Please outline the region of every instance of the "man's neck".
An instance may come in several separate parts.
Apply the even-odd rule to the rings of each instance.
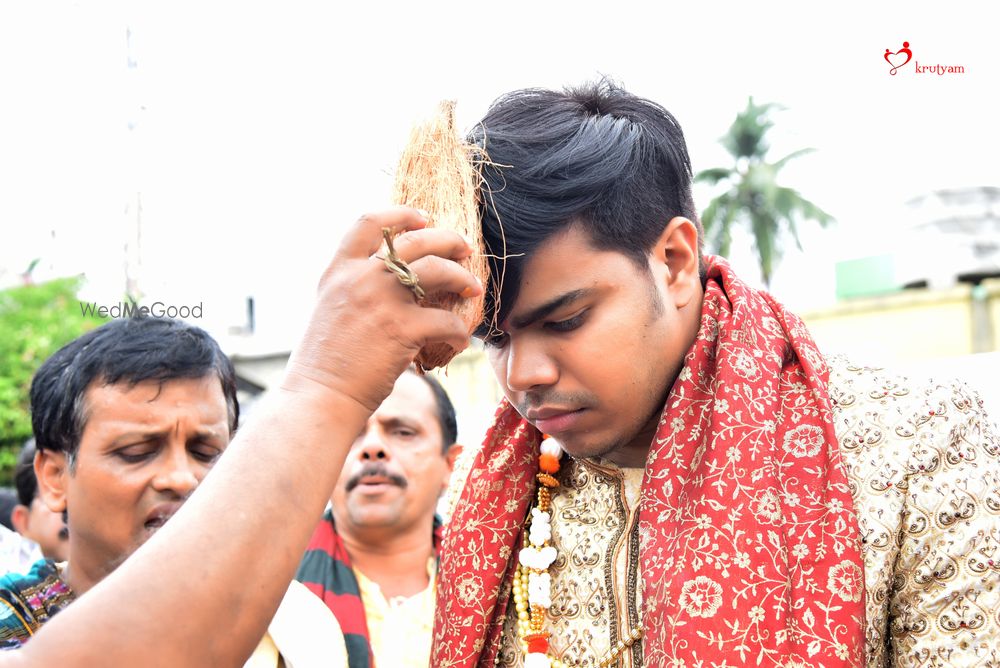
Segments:
[[[627,443],[613,449],[603,456],[620,468],[645,468],[649,453],[658,429],[664,406],[666,405],[680,369],[677,369],[661,401],[656,403],[657,407],[649,417],[643,429]]]
[[[659,412],[654,417],[650,418],[643,430],[629,442],[608,452],[604,458],[621,468],[644,468],[658,427]]]
[[[120,564],[95,568],[84,559],[74,558],[66,563],[61,576],[76,596],[80,596],[93,587]],[[74,554],[71,546],[70,553]]]
[[[644,468],[648,457],[652,435],[650,435],[650,439],[644,441],[645,445],[635,440],[632,444],[614,450],[603,456],[605,459],[613,463],[620,468]]]
[[[399,596],[410,597],[426,589],[429,584],[428,561],[434,554],[432,533],[429,525],[418,531],[410,531],[400,534],[353,532],[348,528],[338,525],[337,529],[350,556],[352,565],[379,586],[384,597],[388,600]]]

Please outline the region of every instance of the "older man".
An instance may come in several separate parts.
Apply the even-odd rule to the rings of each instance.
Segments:
[[[339,621],[352,668],[366,668],[371,665],[419,668],[429,664],[440,524],[434,510],[462,447],[456,444],[457,428],[454,406],[435,377],[407,371],[396,382],[392,392],[369,419],[364,431],[355,441],[331,499],[331,505],[314,535],[296,577],[327,604]]]
[[[68,515],[69,562],[59,564],[50,559],[38,561],[26,575],[11,574],[0,580],[0,649],[16,649],[29,640],[49,619],[92,589],[160,529],[189,498],[228,446],[239,420],[234,369],[208,333],[178,321],[154,318],[116,320],[84,335],[60,349],[40,367],[32,382],[31,405],[37,448],[34,464],[41,499],[52,513]],[[330,615],[301,587],[290,589],[275,624],[281,629],[264,640],[253,665],[278,665],[278,650],[304,653],[299,632],[290,629],[286,617],[293,616],[295,628],[318,623],[324,632],[337,628]]]

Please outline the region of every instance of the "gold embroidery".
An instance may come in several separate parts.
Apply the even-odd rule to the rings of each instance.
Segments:
[[[958,383],[943,385],[920,384],[881,370],[854,366],[837,357],[831,359],[830,391],[836,428],[860,523],[865,570],[868,666],[1000,666],[1000,508],[992,502],[1000,489],[1000,465],[997,436],[974,394]]]
[[[641,607],[640,579],[638,571],[638,502],[642,473],[640,469],[621,470],[614,466],[564,457],[559,493],[553,495],[552,539],[560,555],[549,570],[553,574],[552,606],[549,610],[550,648],[554,657],[582,668],[592,668],[637,626]],[[517,638],[516,610],[509,604],[498,665],[523,666],[523,658]],[[624,650],[619,666],[626,668],[642,665],[641,641]]]

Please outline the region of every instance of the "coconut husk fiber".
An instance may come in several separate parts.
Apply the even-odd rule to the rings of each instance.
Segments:
[[[453,230],[465,236],[473,244],[473,255],[459,263],[487,285],[488,267],[484,253],[478,210],[480,175],[476,166],[484,159],[481,149],[466,142],[456,131],[454,119],[454,101],[445,101],[439,105],[435,114],[413,128],[409,141],[402,154],[397,168],[393,197],[395,203],[420,209],[428,213],[429,226]],[[451,293],[427,294],[420,304],[450,309],[458,314],[467,325],[470,335],[483,318],[484,296],[465,299]],[[422,347],[415,361],[420,369],[427,370],[446,365],[458,352],[443,342]]]

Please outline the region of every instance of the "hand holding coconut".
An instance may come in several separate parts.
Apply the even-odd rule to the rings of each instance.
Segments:
[[[457,263],[471,256],[473,250],[459,233],[440,228],[428,228],[423,213],[407,206],[363,216],[344,237],[339,250],[320,280],[317,303],[300,346],[291,357],[283,387],[290,390],[345,396],[372,412],[392,390],[393,382],[427,345],[443,344],[459,352],[469,345],[469,326],[459,315],[436,304],[418,305],[413,292],[386,268],[383,228],[390,230],[396,255],[418,277],[421,288],[428,294],[452,295],[455,300],[480,297],[484,291],[477,278]]]
[[[427,343],[444,343],[458,350],[468,345],[467,326],[458,315],[434,306],[418,306],[410,289],[385,267],[382,228],[390,229],[399,259],[414,272],[428,293],[475,297],[483,293],[480,283],[456,262],[473,252],[460,234],[442,229],[427,229],[422,213],[402,207],[365,216],[351,228],[319,282],[318,298],[304,337],[289,363],[284,383],[272,391],[238,433],[203,484],[174,517],[110,576],[51,621],[19,652],[0,652],[0,666],[45,666],[142,665],[147,666],[242,665],[263,635],[288,586],[352,444],[368,417],[391,391],[394,382]],[[254,587],[245,587],[247,555],[255,556]],[[227,634],[212,633],[212,620],[227,618]],[[137,614],[135,602],[153,614]]]
[[[317,301],[302,340],[289,361],[284,382],[272,392],[237,435],[209,476],[176,516],[99,586],[57,616],[19,653],[0,653],[0,666],[179,665],[240,665],[253,650],[286,590],[355,437],[368,418],[390,392],[396,379],[415,358],[423,368],[442,364],[468,345],[470,328],[481,319],[483,286],[475,274],[485,277],[483,248],[473,249],[460,232],[481,240],[467,228],[475,224],[475,200],[468,188],[470,169],[465,146],[455,146],[449,120],[446,145],[452,146],[453,167],[439,168],[421,158],[400,172],[411,177],[396,200],[431,212],[435,228],[430,230],[426,214],[408,206],[364,216],[350,229],[320,281]],[[255,555],[255,586],[245,587],[246,554]],[[212,621],[226,616],[228,633],[211,633]],[[460,198],[446,180],[456,173],[461,176]],[[433,184],[433,194],[409,186],[420,182]],[[155,614],[135,614],[134,600]],[[161,619],[178,620],[165,626]],[[198,571],[197,580],[185,575]]]

